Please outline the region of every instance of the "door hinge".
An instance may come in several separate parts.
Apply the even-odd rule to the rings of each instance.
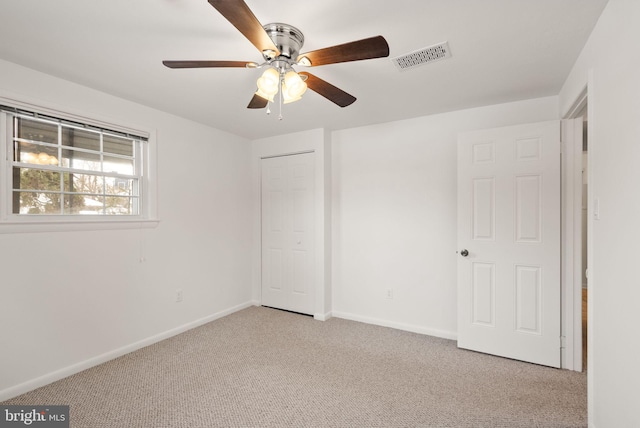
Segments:
[[[561,336],[560,339],[560,347],[561,349],[565,349],[566,347],[566,338],[565,336]]]

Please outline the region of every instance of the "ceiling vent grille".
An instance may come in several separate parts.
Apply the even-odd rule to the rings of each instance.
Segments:
[[[397,57],[391,59],[395,66],[401,71],[416,67],[425,64],[451,57],[451,53],[449,47],[448,42],[445,42],[431,46]]]

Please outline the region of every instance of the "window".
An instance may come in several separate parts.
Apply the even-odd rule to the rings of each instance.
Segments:
[[[91,124],[0,105],[0,137],[6,156],[2,168],[2,201],[3,205],[1,222],[29,223],[82,222],[112,222],[148,219],[150,212],[148,200],[148,141],[146,137]]]

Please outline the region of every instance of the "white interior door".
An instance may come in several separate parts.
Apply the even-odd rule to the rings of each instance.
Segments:
[[[552,121],[470,132],[459,135],[458,146],[458,347],[554,367],[560,367],[561,351],[561,327],[560,308],[561,300],[560,241],[561,237],[560,121]]]
[[[262,159],[262,305],[308,314],[314,313],[314,210],[314,153],[301,154]]]

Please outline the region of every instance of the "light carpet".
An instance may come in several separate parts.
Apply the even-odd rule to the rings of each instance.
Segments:
[[[534,365],[458,349],[453,341],[335,318],[323,322],[304,316],[262,307],[251,307],[10,400],[1,404],[48,405],[71,405],[71,427],[137,428],[288,427],[345,427],[566,428],[587,426],[587,383],[585,374]]]

